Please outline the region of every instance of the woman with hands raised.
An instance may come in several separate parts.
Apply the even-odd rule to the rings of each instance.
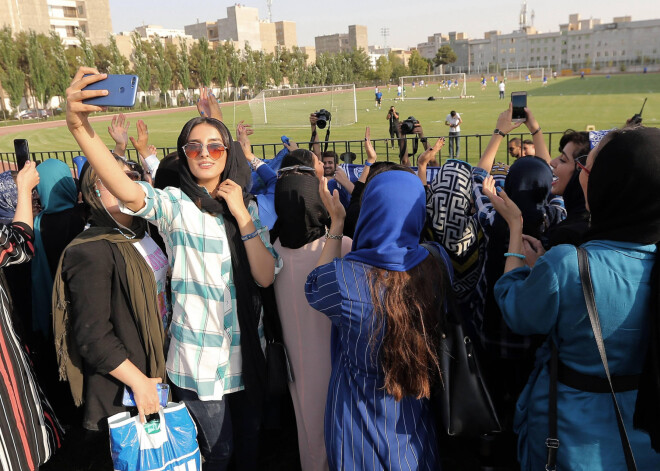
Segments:
[[[237,464],[244,469],[256,469],[266,367],[262,324],[263,310],[259,286],[270,286],[281,267],[281,260],[270,244],[267,230],[261,225],[254,197],[247,192],[251,172],[242,150],[223,123],[211,117],[193,118],[184,125],[177,142],[181,187],[156,190],[149,185],[132,182],[117,166],[100,139],[89,124],[88,114],[101,108],[83,103],[83,99],[108,94],[105,90],[92,91],[82,90],[86,85],[106,78],[94,69],[80,68],[67,91],[67,125],[109,192],[119,199],[122,212],[144,218],[157,225],[170,250],[168,256],[172,274],[173,317],[169,327],[171,339],[167,357],[167,374],[176,397],[185,401],[198,426],[205,469],[225,469],[235,448]]]

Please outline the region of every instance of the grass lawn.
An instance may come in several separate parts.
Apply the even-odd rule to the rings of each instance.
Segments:
[[[562,131],[568,128],[584,130],[587,125],[594,125],[598,129],[606,129],[621,125],[640,109],[644,98],[649,97],[643,115],[645,125],[660,126],[660,74],[621,74],[610,76],[587,76],[583,81],[578,77],[550,79],[548,86],[542,87],[540,82],[508,81],[506,89],[506,100],[499,100],[497,86],[491,82],[483,92],[478,82],[469,82],[467,93],[475,98],[457,99],[441,99],[442,95],[448,96],[448,91],[439,91],[433,85],[413,91],[407,86],[407,98],[418,98],[395,102],[396,86],[380,88],[384,96],[381,110],[375,110],[373,89],[360,90],[357,94],[358,123],[345,126],[333,126],[330,140],[359,140],[363,138],[365,126],[371,126],[373,139],[389,137],[386,117],[388,106],[395,105],[402,119],[412,115],[421,121],[427,136],[446,135],[448,129],[443,122],[450,110],[457,110],[463,118],[461,135],[489,134],[493,131],[498,114],[507,107],[509,92],[523,90],[528,91],[528,105],[545,131]],[[279,101],[287,106],[281,107],[270,120],[271,124],[257,127],[252,139],[253,144],[279,142],[281,135],[285,134],[295,141],[309,140],[308,114],[322,107],[332,109],[324,97],[298,97]],[[10,134],[0,137],[0,152],[13,152],[13,138],[28,138],[31,151],[75,150],[77,146],[65,126]],[[145,119],[149,129],[150,142],[158,147],[174,147],[182,125],[197,114],[190,110],[165,114],[154,114]],[[247,104],[233,106],[228,103],[223,106],[225,121],[232,129],[241,118],[251,123],[252,115]],[[110,146],[112,142],[106,131],[108,122],[99,122],[92,125]],[[468,158],[472,162],[478,159],[478,147],[470,146]],[[441,98],[434,101],[425,100],[431,95]],[[324,138],[325,130],[321,130],[320,138]]]

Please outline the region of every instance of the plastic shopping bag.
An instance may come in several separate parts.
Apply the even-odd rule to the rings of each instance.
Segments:
[[[201,471],[201,458],[197,440],[197,431],[194,423],[184,403],[168,403],[167,408],[161,408],[159,415],[159,423],[153,423],[141,424],[138,416],[131,417],[129,412],[120,413],[108,418],[112,459],[115,471]]]

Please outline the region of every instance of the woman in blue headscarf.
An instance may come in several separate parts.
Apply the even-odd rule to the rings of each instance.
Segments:
[[[321,182],[320,191],[332,220],[325,245],[316,268],[308,276],[305,291],[310,305],[328,316],[338,330],[338,346],[333,361],[325,418],[325,437],[330,469],[373,470],[377,469],[436,470],[440,463],[436,441],[436,432],[429,405],[431,387],[439,378],[437,340],[442,321],[444,294],[449,288],[451,270],[445,251],[438,246],[446,261],[442,268],[419,242],[426,218],[426,198],[422,183],[408,168],[396,165],[370,177],[362,197],[362,205],[353,240],[352,253],[339,259],[345,212],[337,194],[330,196],[325,182]]]
[[[51,337],[52,323],[50,316],[53,278],[60,257],[65,247],[84,229],[85,219],[82,207],[77,205],[78,191],[71,170],[67,164],[56,159],[47,159],[36,168],[41,179],[37,187],[42,210],[34,219],[35,244],[35,255],[32,262],[32,277],[33,313],[32,326],[35,333],[47,339]]]

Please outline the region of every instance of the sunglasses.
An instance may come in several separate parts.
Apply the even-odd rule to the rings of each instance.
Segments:
[[[225,154],[227,150],[227,147],[221,143],[217,142],[213,142],[206,145],[198,142],[191,142],[183,145],[183,151],[187,158],[194,160],[202,154],[204,147],[206,147],[209,155],[213,160],[217,160]]]
[[[316,177],[316,173],[315,169],[307,166],[300,165],[288,166],[290,167],[280,168],[277,172],[277,177],[278,179],[287,174],[291,172],[295,171],[312,175]]]
[[[141,181],[141,176],[139,172],[135,171],[125,171],[126,176],[131,180],[135,182]],[[105,184],[104,186],[102,179],[97,179],[97,183],[98,183],[104,188],[105,188]]]
[[[575,158],[574,157],[574,161],[579,168],[586,172],[587,176],[588,175],[590,174],[590,170],[586,168],[586,162],[588,155],[582,155]]]

